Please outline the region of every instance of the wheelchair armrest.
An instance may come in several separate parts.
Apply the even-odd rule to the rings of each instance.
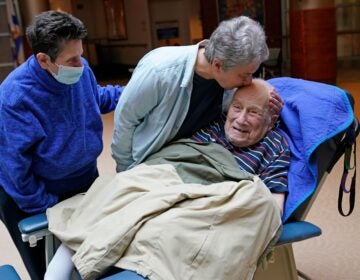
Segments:
[[[113,275],[105,277],[106,278],[101,278],[101,280],[144,280],[149,279],[140,275],[133,271],[128,270],[124,270],[124,271],[119,272]]]
[[[45,213],[41,213],[24,219],[19,222],[18,226],[20,231],[22,235],[22,240],[25,242],[29,242],[30,247],[32,247],[36,246],[38,240],[42,239],[46,236],[51,234],[48,230],[48,222],[47,217]]]
[[[276,245],[278,246],[303,240],[317,236],[321,235],[321,229],[315,225],[309,222],[303,221],[292,221],[284,224],[282,233]]]
[[[1,279],[16,280],[21,280],[18,274],[14,268],[13,266],[9,265],[4,265],[0,266],[0,277]]]

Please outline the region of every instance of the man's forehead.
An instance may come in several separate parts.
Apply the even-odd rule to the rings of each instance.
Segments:
[[[268,108],[269,103],[267,97],[266,99],[266,95],[261,95],[261,94],[257,96],[256,95],[250,96],[252,95],[241,95],[241,93],[235,97],[232,102],[231,105],[236,107],[238,106],[242,108],[246,108],[248,110],[255,109],[258,111],[266,111]]]
[[[247,101],[260,102],[264,100],[268,100],[269,96],[269,94],[268,90],[252,87],[251,86],[248,88],[243,88],[241,89],[237,92],[236,93],[234,97],[234,100],[239,100]]]

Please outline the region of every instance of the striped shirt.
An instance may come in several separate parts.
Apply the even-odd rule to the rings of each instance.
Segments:
[[[259,176],[272,193],[282,193],[287,192],[287,175],[290,163],[290,151],[288,143],[277,128],[270,130],[262,140],[256,144],[249,147],[243,148],[236,147],[229,142],[226,138],[224,128],[226,118],[223,114],[219,119],[211,123],[211,124],[195,133],[191,138],[197,142],[202,143],[206,143],[213,142],[221,145],[233,154],[240,168],[252,174]]]

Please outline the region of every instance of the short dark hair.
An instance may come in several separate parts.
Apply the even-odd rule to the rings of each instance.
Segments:
[[[55,61],[61,49],[63,43],[70,40],[78,39],[83,40],[87,35],[87,30],[81,20],[65,12],[51,11],[46,11],[36,16],[30,25],[26,28],[26,34],[31,48],[34,54],[41,52],[45,53],[50,56],[51,61]]]

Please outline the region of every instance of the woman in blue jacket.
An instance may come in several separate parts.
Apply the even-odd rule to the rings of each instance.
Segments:
[[[86,191],[98,175],[97,166],[97,159],[103,148],[102,137],[103,129],[101,114],[113,111],[123,90],[122,86],[99,86],[86,60],[82,58],[82,39],[88,34],[82,22],[73,16],[61,12],[49,11],[38,15],[27,29],[27,35],[33,54],[27,61],[10,73],[0,86],[0,217],[7,228],[23,260],[32,280],[43,279],[45,268],[44,246],[32,248],[22,241],[17,225],[20,220],[30,215],[44,211],[58,202],[77,193]]]

